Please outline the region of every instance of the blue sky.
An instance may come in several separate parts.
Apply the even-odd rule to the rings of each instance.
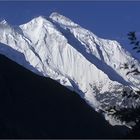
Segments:
[[[0,17],[1,19],[5,19],[11,24],[17,25],[25,23],[35,17],[41,15],[45,16],[49,16],[52,12],[58,12],[63,15],[68,17],[77,23],[93,32],[97,35],[104,38],[115,39],[124,36],[130,31],[140,31],[140,1],[115,1],[117,2],[111,1],[21,1],[8,1],[2,2],[1,0],[0,5]]]

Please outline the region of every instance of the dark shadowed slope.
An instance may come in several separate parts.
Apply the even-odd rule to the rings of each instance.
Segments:
[[[105,121],[101,115],[97,113],[89,106],[75,93],[70,91],[56,82],[48,78],[41,77],[36,75],[15,63],[4,56],[0,55],[0,138],[117,138],[122,136],[120,129],[111,126]]]

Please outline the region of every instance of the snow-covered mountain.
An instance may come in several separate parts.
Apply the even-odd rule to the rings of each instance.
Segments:
[[[139,75],[140,66],[139,62],[131,56],[131,54],[124,49],[117,41],[101,39],[91,32],[83,28],[69,19],[57,13],[53,13],[47,18],[40,16],[36,18],[25,24],[18,26],[19,27],[10,25],[5,21],[0,22],[0,53],[6,56],[21,65],[35,73],[42,76],[49,77],[57,81],[71,90],[75,91],[91,106],[97,111],[102,113],[109,122],[113,125],[125,125],[131,128],[138,121],[139,115],[135,112],[135,116],[131,117],[133,113],[139,108],[140,104],[140,97],[139,93],[140,87],[140,73]]]

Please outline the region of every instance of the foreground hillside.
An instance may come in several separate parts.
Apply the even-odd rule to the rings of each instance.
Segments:
[[[58,83],[48,78],[38,76],[15,63],[4,56],[0,55],[0,111],[1,109],[0,118],[0,138],[119,138],[124,136],[122,134],[124,129],[115,127],[113,127],[107,123],[101,115],[97,113],[88,105],[76,94],[70,91],[66,88],[62,86]]]

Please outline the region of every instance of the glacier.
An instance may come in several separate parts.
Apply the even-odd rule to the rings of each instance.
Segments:
[[[139,120],[140,115],[136,115],[133,119],[128,119],[127,116],[131,116],[130,110],[134,111],[140,107],[140,96],[139,92],[140,88],[140,75],[135,73],[135,70],[140,70],[140,65],[139,61],[132,56],[120,43],[114,40],[109,40],[100,38],[90,31],[81,27],[81,26],[75,23],[68,18],[58,13],[54,12],[48,17],[39,16],[33,19],[27,23],[22,25],[16,26],[8,24],[7,21],[4,20],[0,22],[0,54],[2,54],[28,69],[33,72],[41,76],[48,77],[59,82],[61,85],[65,86],[71,90],[76,92],[82,98],[96,111],[102,113],[106,120],[112,125],[123,125],[132,128]],[[126,113],[121,115],[119,113],[124,111],[124,109]]]

